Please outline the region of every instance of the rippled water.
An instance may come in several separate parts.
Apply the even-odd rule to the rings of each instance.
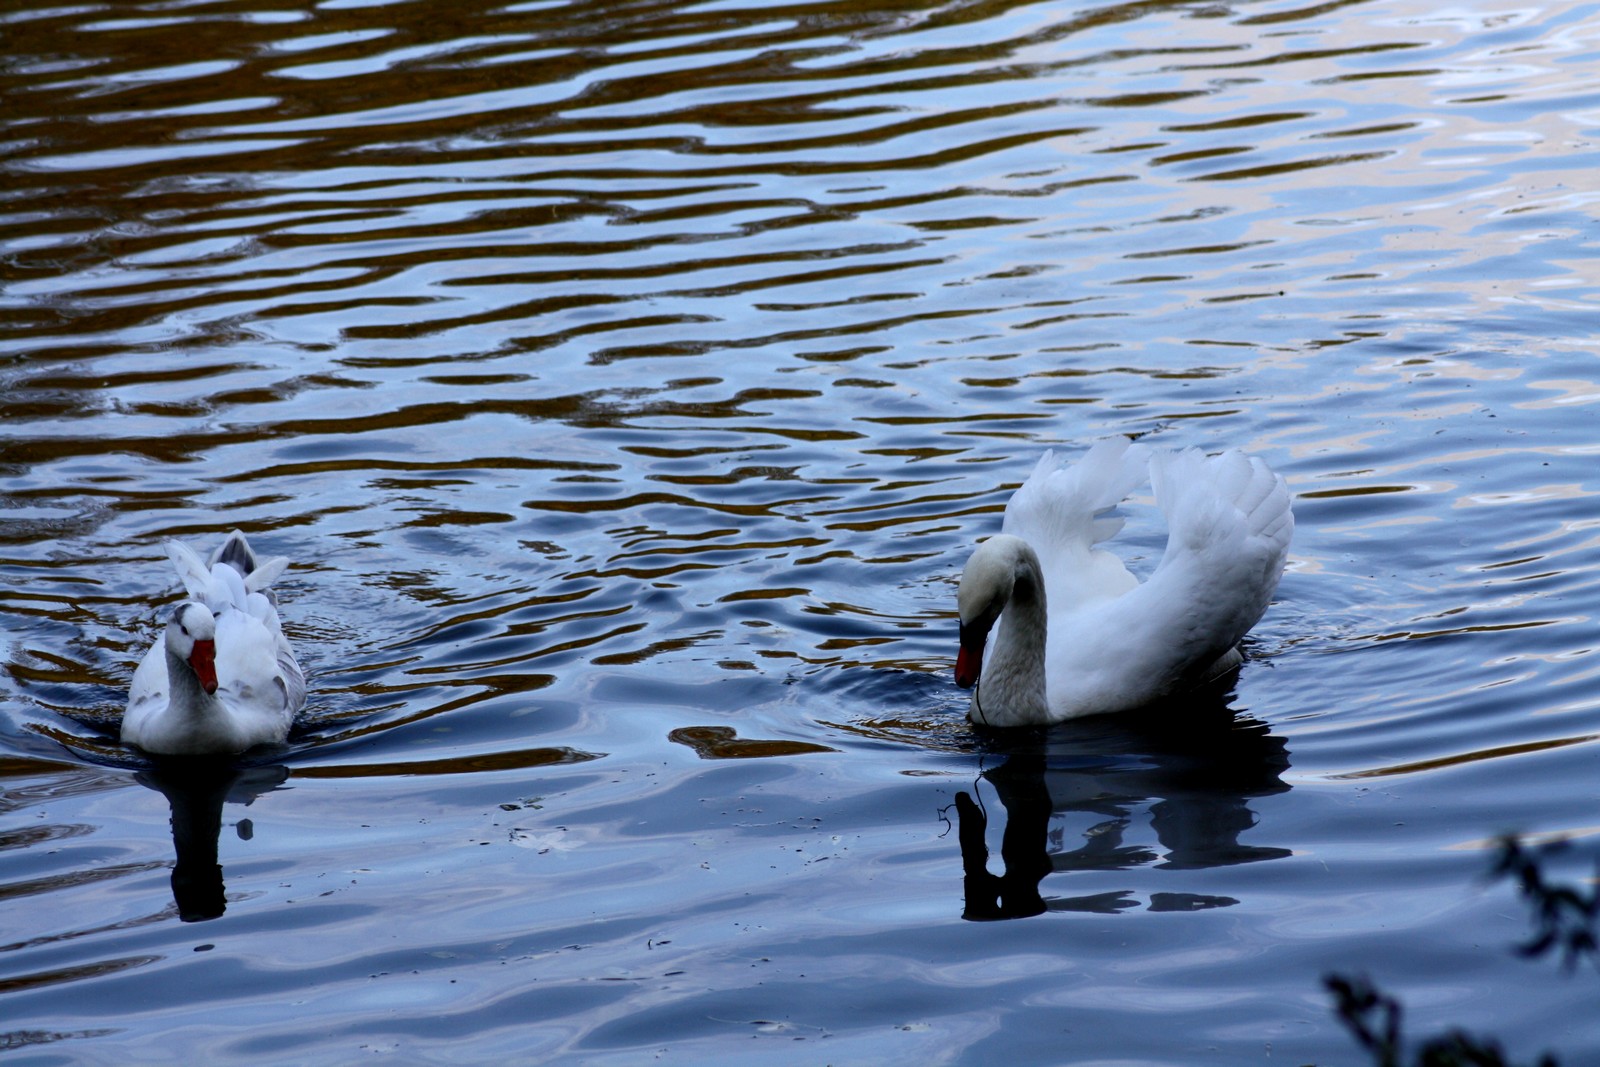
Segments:
[[[408,1062],[1057,1062],[1119,1064],[1358,1063],[1319,983],[1325,971],[1366,971],[1402,1000],[1417,1035],[1461,1024],[1498,1035],[1517,1059],[1600,1060],[1592,978],[1510,955],[1529,923],[1508,887],[1484,884],[1485,841],[1503,829],[1589,834],[1597,792],[1595,346],[1600,329],[1600,5],[1371,2],[928,4],[176,2],[0,5],[0,585],[8,678],[0,702],[0,1042],[15,1063],[342,1063],[377,1052]],[[1117,434],[1260,453],[1291,480],[1298,522],[1291,566],[1231,694],[1163,713],[1090,720],[1018,739],[975,736],[953,683],[955,574],[1042,448]],[[113,739],[128,680],[176,589],[161,539],[209,545],[234,526],[295,563],[280,598],[314,690],[305,729],[278,755],[194,779],[151,766]],[[1163,544],[1147,498],[1129,508],[1135,569]]]

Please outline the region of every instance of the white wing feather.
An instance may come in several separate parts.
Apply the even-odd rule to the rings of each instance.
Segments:
[[[1238,661],[1235,647],[1265,612],[1283,569],[1294,524],[1286,484],[1262,460],[1232,451],[1209,457],[1194,449],[1172,453],[1155,451],[1119,438],[1098,443],[1075,464],[1065,467],[1048,451],[1008,504],[1002,531],[1024,538],[1034,548],[1044,574],[1048,615],[1046,681],[1051,720],[1138,707],[1191,688]],[[1147,470],[1170,532],[1165,550],[1151,577],[1139,584],[1114,555],[1096,546],[1121,530],[1122,518],[1107,514],[1142,481]]]

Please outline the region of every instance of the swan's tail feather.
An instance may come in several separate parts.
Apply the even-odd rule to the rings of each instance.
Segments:
[[[248,593],[262,592],[266,594],[271,602],[276,603],[269,587],[279,578],[289,565],[288,557],[273,557],[263,560],[254,553],[242,531],[236,529],[212,555],[210,561],[213,566],[219,563],[228,565],[242,576]]]
[[[255,555],[242,531],[235,529],[212,554],[209,561],[213,566],[219,563],[227,564],[243,576],[250,575],[259,565]]]
[[[211,555],[208,563],[187,546],[177,541],[166,541],[165,547],[189,596],[205,605],[215,613],[229,607],[248,608],[252,594],[261,594],[269,605],[276,606],[276,600],[269,587],[286,570],[289,560],[284,557],[274,557],[260,562],[241,531],[235,530]]]

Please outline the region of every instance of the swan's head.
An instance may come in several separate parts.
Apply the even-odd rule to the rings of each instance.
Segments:
[[[168,652],[188,665],[207,694],[214,694],[218,686],[215,663],[216,619],[205,605],[192,601],[187,601],[178,605],[166,630],[165,641]]]
[[[960,625],[960,644],[955,673],[957,685],[967,689],[978,681],[987,637],[1012,594],[1019,566],[1033,551],[1018,537],[1001,534],[984,541],[974,552],[965,566],[958,588],[958,609]]]

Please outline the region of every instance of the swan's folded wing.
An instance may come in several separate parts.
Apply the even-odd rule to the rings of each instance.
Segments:
[[[1264,613],[1283,569],[1293,525],[1288,488],[1262,461],[1231,452],[1209,458],[1193,450],[1174,454],[1156,453],[1148,461],[1157,500],[1168,521],[1169,539],[1164,553],[1151,577],[1117,597],[1051,606],[1046,662],[1051,716],[1056,719],[1135,708],[1181,693],[1205,682]]]
[[[282,629],[281,621],[269,592],[252,592],[247,597],[246,610],[259,621],[271,636],[287,704],[292,711],[297,712],[304,704],[307,686],[304,674]]]
[[[286,705],[291,715],[297,715],[306,702],[307,684],[303,671],[286,642],[278,647],[278,660],[280,675],[284,690]]]
[[[141,661],[131,681],[128,702],[121,722],[121,737],[130,742],[140,736],[149,721],[167,708],[169,701],[169,686],[164,645],[164,638],[158,638]]]
[[[1200,681],[1212,662],[1229,652],[1260,619],[1269,604],[1283,570],[1293,529],[1290,495],[1283,480],[1259,459],[1231,451],[1209,458],[1194,450],[1152,457],[1151,474],[1157,500],[1169,524],[1169,540],[1162,559],[1148,580],[1118,603],[1143,630],[1137,645],[1153,660],[1144,669],[1179,678],[1179,686]]]
[[[264,716],[288,724],[304,703],[305,685],[303,674],[281,633],[274,633],[257,617],[244,610],[236,610],[217,617],[216,670],[220,686],[219,695],[234,716]]]
[[[1047,600],[1052,611],[1074,608],[1086,602],[1122,595],[1136,583],[1118,558],[1094,546],[1114,536],[1123,527],[1123,517],[1110,514],[1145,478],[1150,450],[1119,436],[1098,442],[1073,464],[1064,464],[1053,451],[1047,451],[1006,507],[1002,532],[1025,539],[1037,552],[1045,578]]]

